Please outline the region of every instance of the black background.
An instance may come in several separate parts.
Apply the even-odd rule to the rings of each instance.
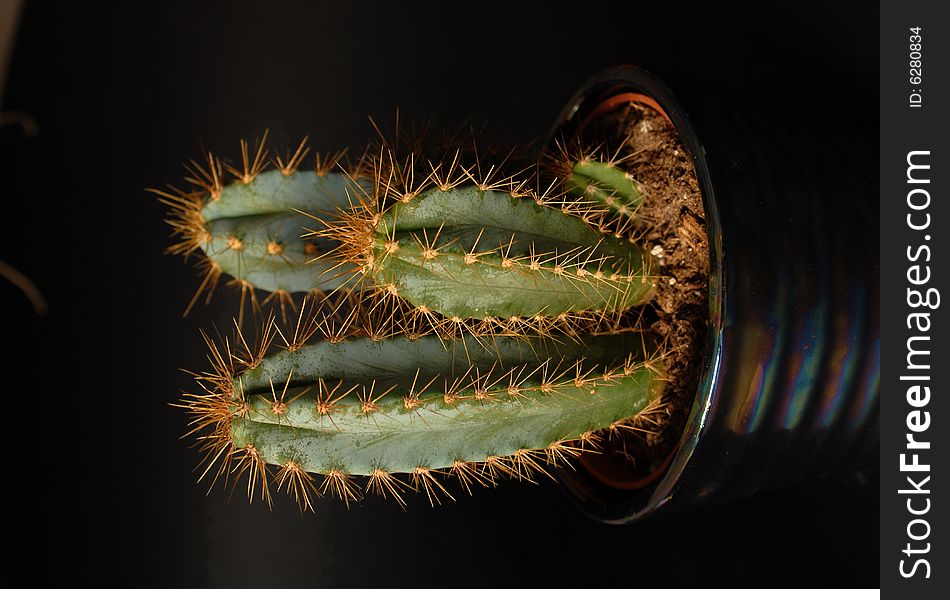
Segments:
[[[407,118],[437,114],[443,122],[483,121],[518,140],[543,136],[562,104],[584,80],[609,64],[635,63],[668,78],[827,120],[875,139],[878,126],[878,16],[876,3],[835,3],[834,7],[762,4],[746,10],[708,2],[702,10],[676,3],[474,4],[469,7],[444,3],[162,2],[100,4],[27,2],[8,79],[3,109],[27,111],[38,121],[39,135],[29,140],[15,127],[0,128],[0,257],[29,274],[47,296],[52,311],[41,319],[10,284],[0,281],[3,306],[4,498],[2,585],[7,586],[773,586],[878,586],[878,488],[823,484],[657,518],[624,528],[596,524],[579,514],[554,485],[509,484],[434,510],[416,496],[405,513],[392,503],[372,499],[347,511],[340,502],[322,501],[315,515],[301,516],[283,495],[272,512],[216,488],[209,496],[194,481],[195,452],[177,438],[186,427],[182,413],[168,406],[190,382],[178,369],[205,365],[198,329],[223,320],[237,308],[233,293],[180,318],[198,280],[190,267],[161,252],[169,239],[163,209],[143,188],[180,180],[182,163],[205,147],[234,159],[239,137],[257,135],[266,127],[288,144],[309,133],[317,148],[358,147],[372,134],[367,114],[389,121],[397,106]]]

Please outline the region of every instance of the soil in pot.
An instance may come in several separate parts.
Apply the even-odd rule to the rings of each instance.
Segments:
[[[638,242],[651,254],[657,279],[657,294],[644,311],[642,322],[664,349],[669,380],[665,388],[661,410],[635,424],[640,430],[631,435],[610,436],[605,453],[585,455],[581,462],[595,478],[612,487],[629,490],[645,487],[662,473],[673,454],[695,398],[701,369],[709,314],[709,249],[703,201],[691,158],[685,150],[673,125],[660,111],[632,98],[618,103],[609,101],[593,112],[581,129],[580,148],[597,148],[632,175],[644,197],[643,205],[637,211],[637,219],[645,225]]]

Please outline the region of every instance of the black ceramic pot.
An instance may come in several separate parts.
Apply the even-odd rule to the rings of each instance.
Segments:
[[[702,93],[670,88],[650,73],[634,67],[614,67],[589,80],[568,103],[556,121],[550,137],[570,137],[594,111],[635,96],[662,109],[674,125],[693,160],[703,197],[710,243],[710,287],[709,332],[700,382],[689,419],[672,457],[644,488],[629,490],[606,484],[583,469],[559,473],[568,493],[585,513],[605,523],[627,523],[669,507],[686,507],[710,499],[723,500],[819,477],[860,477],[878,466],[879,338],[879,204],[874,143],[859,143],[827,126],[741,102],[728,102]]]

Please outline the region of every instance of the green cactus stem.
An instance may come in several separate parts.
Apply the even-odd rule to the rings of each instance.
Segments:
[[[349,501],[356,494],[350,475],[370,476],[368,488],[399,497],[393,475],[406,474],[433,499],[436,488],[445,491],[433,474],[455,474],[467,489],[471,482],[492,483],[500,475],[528,478],[543,466],[577,454],[582,440],[592,441],[597,431],[617,426],[655,407],[663,387],[658,359],[644,361],[643,343],[638,334],[598,336],[588,346],[566,338],[541,345],[524,340],[498,339],[488,347],[464,338],[446,342],[434,337],[386,339],[352,338],[336,343],[325,341],[260,359],[248,370],[233,379],[222,373],[207,379],[218,387],[217,393],[191,400],[187,405],[201,427],[214,426],[208,456],[238,457],[237,471],[251,470],[250,492],[259,487],[268,499],[266,463],[281,467],[278,479],[293,476],[294,489],[316,490],[306,472],[324,474],[324,486]]]
[[[348,206],[353,189],[359,185],[346,174],[330,171],[342,154],[335,154],[323,159],[318,154],[315,171],[302,171],[298,169],[308,150],[305,138],[293,155],[285,159],[274,157],[275,169],[265,170],[269,163],[265,135],[253,157],[249,156],[246,142],[241,142],[243,169],[224,165],[211,154],[206,164],[190,163],[186,182],[194,186],[191,191],[169,190],[150,190],[173,209],[168,220],[181,240],[169,248],[170,253],[201,256],[200,267],[206,275],[192,303],[206,290],[209,296],[222,274],[228,274],[243,291],[261,289],[286,300],[292,292],[335,290],[344,285],[346,268],[337,262],[320,258],[334,247],[327,239],[301,237],[314,225],[314,217],[324,216]],[[233,177],[226,182],[225,170]]]
[[[329,224],[326,235],[340,241],[345,258],[362,265],[362,272],[372,279],[377,289],[409,302],[414,307],[458,319],[555,317],[588,310],[601,313],[621,311],[648,301],[655,293],[648,258],[636,245],[623,238],[602,235],[580,217],[558,205],[507,191],[469,185],[447,189],[430,188],[379,213],[364,209]]]
[[[565,191],[571,195],[582,197],[594,206],[599,207],[615,217],[631,220],[643,201],[643,196],[630,174],[612,163],[584,159],[571,162],[569,171],[563,179]]]
[[[350,181],[345,174],[337,173],[318,174],[312,171],[299,171],[286,175],[275,169],[258,174],[250,183],[234,182],[222,188],[220,196],[200,209],[206,235],[202,249],[207,257],[217,263],[223,271],[238,280],[245,281],[262,290],[296,292],[314,289],[331,290],[340,287],[346,279],[345,269],[332,261],[319,258],[333,247],[319,238],[302,239],[305,232],[313,227],[314,216],[327,214],[347,204]]]

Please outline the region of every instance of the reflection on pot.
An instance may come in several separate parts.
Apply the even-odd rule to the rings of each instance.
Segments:
[[[874,176],[877,152],[872,143],[859,142],[821,124],[742,103],[732,103],[701,93],[677,90],[677,96],[655,76],[634,67],[616,67],[593,78],[569,101],[555,125],[551,138],[572,135],[603,105],[630,103],[632,93],[652,99],[672,121],[693,161],[704,199],[710,247],[710,309],[705,364],[689,420],[671,459],[647,481],[606,483],[583,470],[560,472],[572,498],[588,515],[605,522],[626,523],[653,513],[661,507],[688,506],[707,498],[722,500],[820,477],[859,477],[877,468],[879,380],[879,201]]]

